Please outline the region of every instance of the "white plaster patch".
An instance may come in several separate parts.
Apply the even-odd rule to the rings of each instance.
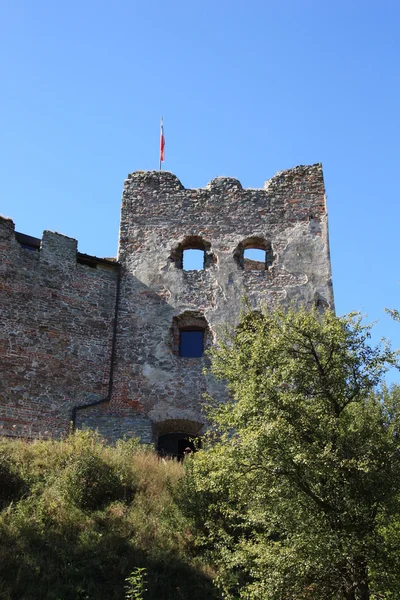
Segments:
[[[143,367],[142,374],[148,379],[149,383],[156,385],[169,382],[173,379],[173,374],[169,372],[156,368],[152,367],[150,364],[146,363]]]

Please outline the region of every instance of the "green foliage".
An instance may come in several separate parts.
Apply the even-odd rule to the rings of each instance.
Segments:
[[[125,586],[127,591],[125,596],[126,600],[143,600],[145,591],[147,591],[145,587],[146,583],[145,576],[146,578],[146,569],[137,567],[132,572],[130,576],[126,578],[127,585]]]
[[[136,485],[132,472],[130,478],[127,472],[122,473],[123,463],[118,465],[105,459],[102,441],[93,432],[84,432],[72,437],[66,463],[58,480],[58,486],[64,495],[77,506],[84,510],[99,510],[113,501],[131,500],[134,494]]]
[[[339,600],[400,597],[400,575],[398,553],[400,515],[400,391],[379,386],[388,367],[396,363],[397,355],[385,344],[373,348],[369,346],[370,329],[355,315],[340,318],[331,313],[279,311],[274,314],[245,314],[236,330],[225,337],[213,351],[213,372],[220,379],[228,382],[231,399],[226,405],[210,400],[209,415],[213,428],[204,447],[187,465],[184,506],[198,532],[197,543],[218,566],[218,581],[225,598],[260,600]]]
[[[385,312],[395,320],[395,321],[400,322],[400,314],[398,310],[396,309],[385,309]]]
[[[6,506],[13,501],[18,501],[27,490],[27,486],[26,483],[19,473],[10,456],[4,447],[0,447],[0,509]]]
[[[7,491],[0,487],[3,503],[0,509],[0,599],[6,600],[122,600],[126,592],[125,585],[127,576],[137,564],[136,579],[131,579],[131,598],[141,598],[146,588],[145,600],[175,600],[212,598],[211,569],[194,555],[190,525],[168,490],[178,488],[183,471],[182,465],[174,461],[159,462],[155,453],[131,440],[118,443],[116,447],[107,446],[96,434],[79,432],[62,441],[38,441],[31,443],[7,440],[0,441],[1,477]],[[148,575],[149,583],[144,587],[144,572]]]

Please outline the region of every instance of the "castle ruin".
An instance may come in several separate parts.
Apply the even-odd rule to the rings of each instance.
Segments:
[[[136,172],[129,175],[124,185],[117,261],[77,253],[77,240],[46,230],[41,240],[14,231],[13,221],[0,217],[0,434],[30,438],[67,434],[72,420],[76,428],[96,428],[110,442],[124,436],[138,436],[145,442],[159,444],[172,453],[179,453],[179,440],[201,434],[205,423],[201,408],[204,393],[225,394],[223,388],[203,372],[209,360],[204,352],[215,341],[220,325],[237,322],[245,297],[251,307],[287,305],[333,307],[325,193],[321,164],[284,170],[265,183],[264,189],[243,189],[238,179],[217,177],[202,189],[185,189],[175,175],[167,172]],[[190,250],[201,254],[200,269],[185,269],[185,254]],[[247,258],[249,249],[259,250],[259,258]]]

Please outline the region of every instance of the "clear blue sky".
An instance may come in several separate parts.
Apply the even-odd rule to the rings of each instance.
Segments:
[[[55,230],[78,239],[80,251],[101,256],[116,255],[121,191],[128,171],[158,168],[159,116],[164,115],[166,142],[165,169],[174,172],[186,187],[201,187],[218,174],[239,178],[245,187],[259,187],[278,171],[300,164],[323,162],[328,199],[332,266],[337,313],[359,310],[378,320],[377,335],[387,335],[400,347],[400,328],[382,313],[385,306],[400,308],[399,228],[400,44],[399,38],[400,6],[399,1],[343,0],[217,1],[152,0],[78,1],[18,0],[0,3],[1,133],[0,213],[12,217],[18,230],[40,238],[44,229]]]

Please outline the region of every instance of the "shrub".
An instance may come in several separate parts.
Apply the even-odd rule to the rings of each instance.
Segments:
[[[105,506],[114,501],[124,500],[131,501],[135,491],[135,484],[132,469],[127,468],[126,456],[121,459],[107,448],[99,436],[92,432],[79,432],[67,440],[67,459],[64,464],[56,485],[61,490],[62,494],[82,510],[92,511],[101,509]]]
[[[6,506],[11,502],[19,500],[26,492],[28,487],[26,483],[19,473],[17,467],[12,459],[5,449],[1,447],[0,452],[0,510]]]
[[[113,500],[117,500],[123,497],[123,487],[111,466],[94,454],[89,454],[85,456],[79,456],[71,462],[65,470],[61,477],[61,489],[66,495],[75,505],[84,510],[96,510],[102,508]]]

